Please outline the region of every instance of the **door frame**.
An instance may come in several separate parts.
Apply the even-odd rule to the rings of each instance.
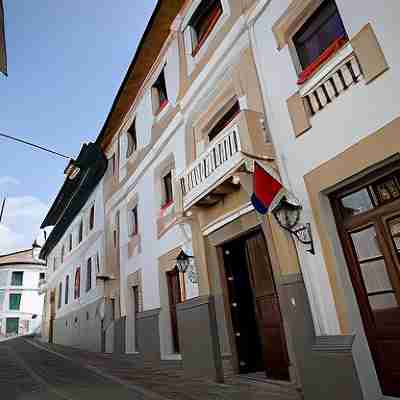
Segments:
[[[224,310],[227,326],[228,339],[232,356],[232,368],[237,375],[239,372],[239,361],[236,344],[230,306],[226,272],[224,264],[223,250],[222,247],[225,243],[247,236],[259,231],[263,234],[267,250],[270,258],[272,273],[276,289],[276,293],[279,303],[282,321],[282,327],[289,360],[289,364],[288,368],[289,372],[290,380],[284,382],[299,383],[299,380],[296,368],[296,360],[292,344],[291,333],[287,319],[282,306],[283,300],[282,290],[279,281],[281,274],[279,265],[279,261],[272,238],[272,231],[268,220],[264,217],[261,223],[254,210],[252,211],[246,214],[226,225],[228,228],[234,224],[238,226],[237,222],[242,219],[243,223],[239,225],[247,228],[241,228],[229,235],[224,236],[221,240],[212,241],[210,251],[214,250],[218,261],[217,263],[219,278],[220,278]],[[245,221],[245,219],[250,219],[251,221]]]
[[[398,160],[383,166],[378,166],[357,179],[357,175],[352,177],[350,181],[344,182],[339,187],[329,193],[329,199],[340,244],[344,258],[344,268],[348,273],[350,281],[350,288],[355,296],[355,304],[361,317],[361,326],[367,342],[381,391],[383,391],[383,386],[380,374],[385,370],[380,365],[377,353],[377,340],[374,336],[374,318],[364,291],[364,284],[360,270],[355,266],[359,264],[349,234],[360,231],[370,226],[375,228],[383,257],[399,268],[400,264],[387,241],[390,236],[387,221],[396,215],[400,215],[400,198],[380,205],[370,210],[351,217],[347,220],[343,217],[340,205],[340,199],[378,181],[386,176],[400,172],[400,164]],[[399,302],[400,286],[400,272],[387,267],[387,272],[397,299]]]

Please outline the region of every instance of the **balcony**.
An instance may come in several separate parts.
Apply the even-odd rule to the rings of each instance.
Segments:
[[[349,42],[333,57],[321,67],[319,71],[300,87],[300,94],[307,102],[311,115],[314,115],[331,103],[344,92],[352,86],[358,83],[361,79],[362,74],[356,56]]]
[[[214,205],[224,197],[240,188],[239,181],[233,175],[244,168],[245,163],[256,154],[266,159],[273,160],[272,144],[265,142],[262,126],[262,114],[250,111],[242,111],[237,118],[220,133],[215,139],[211,141],[208,147],[178,178],[179,183],[182,194],[182,207],[185,212],[194,205],[206,207]]]

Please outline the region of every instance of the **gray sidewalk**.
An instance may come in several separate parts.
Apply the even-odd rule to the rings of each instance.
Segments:
[[[47,344],[37,341],[32,342],[51,351],[78,362],[84,366],[95,370],[120,381],[141,388],[145,391],[149,391],[171,400],[198,400],[203,399],[226,400],[263,400],[269,399],[284,400],[302,400],[301,394],[290,385],[264,382],[238,377],[234,377],[221,384],[201,379],[186,378],[179,362],[162,361],[156,365],[141,362],[135,355],[115,355],[90,352],[64,346]]]

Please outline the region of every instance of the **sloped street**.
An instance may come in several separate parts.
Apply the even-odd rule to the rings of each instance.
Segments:
[[[0,368],[0,390],[7,395],[7,399],[24,400],[92,399],[100,400],[112,397],[113,399],[196,400],[204,399],[227,400],[259,400],[263,399],[280,400],[295,400],[302,398],[294,388],[279,385],[232,379],[222,385],[204,380],[184,379],[183,369],[167,364],[160,364],[157,368],[136,363],[129,355],[119,356],[88,352],[62,346],[45,344],[31,339],[19,338],[0,343],[0,356],[2,361]]]

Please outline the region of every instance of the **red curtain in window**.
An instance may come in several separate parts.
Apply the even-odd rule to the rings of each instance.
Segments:
[[[347,37],[342,36],[334,41],[318,58],[300,73],[297,83],[300,84],[304,83],[308,79],[309,79],[318,68],[333,55],[348,41]]]
[[[74,298],[77,299],[80,297],[80,267],[78,267],[76,271],[75,278],[74,294]]]

